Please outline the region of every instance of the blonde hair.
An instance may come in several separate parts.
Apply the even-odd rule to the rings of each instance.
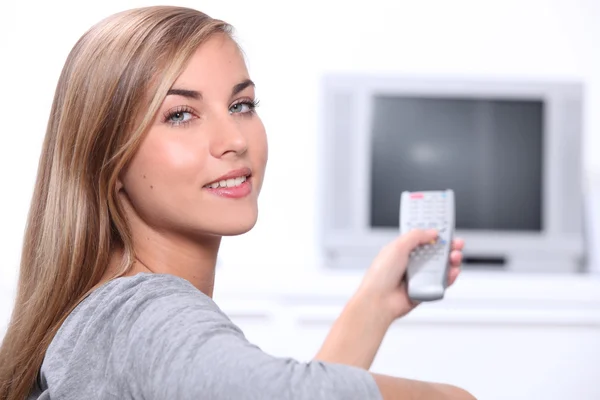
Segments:
[[[189,8],[159,6],[134,9],[112,15],[94,26],[79,39],[68,56],[57,85],[39,164],[36,183],[24,237],[16,301],[9,327],[0,348],[0,399],[24,399],[33,386],[47,348],[64,320],[77,304],[97,286],[108,265],[111,253],[117,245],[123,248],[125,256],[117,277],[127,272],[134,259],[131,235],[121,207],[116,198],[116,183],[119,174],[134,154],[169,89],[197,47],[211,36],[220,33],[232,38],[232,27],[226,23]]]

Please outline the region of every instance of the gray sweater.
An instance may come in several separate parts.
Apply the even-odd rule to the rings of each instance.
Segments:
[[[212,300],[185,280],[174,276],[142,273],[135,276],[116,279],[97,289],[74,310],[61,327],[47,350],[38,381],[29,398],[41,400],[56,399],[146,399],[173,399],[248,400],[252,399],[361,400],[381,400],[381,395],[372,377],[367,371],[354,367],[315,361],[306,363],[287,358],[271,356],[246,340],[244,334],[218,307]]]

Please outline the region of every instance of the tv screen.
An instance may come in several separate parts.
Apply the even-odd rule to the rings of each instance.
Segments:
[[[371,126],[370,220],[372,227],[398,227],[400,193],[405,190],[412,191],[454,189],[456,198],[456,229],[476,230],[539,231],[543,228],[542,212],[544,103],[540,101],[493,99],[374,96]]]

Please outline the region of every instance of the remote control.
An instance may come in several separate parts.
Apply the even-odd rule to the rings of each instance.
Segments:
[[[437,229],[439,233],[438,238],[430,243],[418,247],[411,252],[406,274],[408,296],[411,300],[419,302],[439,300],[443,298],[447,285],[447,278],[450,262],[449,258],[455,225],[455,213],[454,192],[449,189],[441,191],[402,192],[400,206],[400,230],[402,235],[414,229]]]

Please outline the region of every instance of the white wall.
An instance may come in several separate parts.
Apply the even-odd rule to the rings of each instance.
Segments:
[[[186,0],[177,3],[201,8],[210,14],[234,23],[248,57],[251,72],[258,85],[258,95],[261,100],[260,112],[268,130],[271,152],[259,223],[255,230],[243,237],[225,241],[222,257],[224,266],[239,266],[252,270],[318,268],[315,233],[318,225],[316,182],[319,177],[316,162],[318,77],[326,70],[391,71],[425,74],[466,74],[582,78],[589,84],[586,157],[590,166],[600,170],[600,139],[592,133],[600,130],[600,114],[590,112],[600,106],[600,56],[597,51],[600,25],[592,23],[600,17],[600,6],[593,0],[417,1],[392,1],[376,0],[363,3],[332,1],[290,3],[286,2],[212,1],[199,2]],[[1,84],[5,94],[0,101],[4,110],[17,115],[3,120],[4,145],[0,147],[2,193],[0,219],[4,222],[0,231],[2,280],[14,281],[22,230],[29,201],[39,151],[55,84],[67,53],[83,31],[100,18],[125,8],[164,2],[124,0],[110,0],[84,3],[61,0],[49,2],[9,2],[0,37],[2,64]]]
[[[189,1],[106,0],[86,3],[65,0],[39,1],[11,2],[0,6],[0,104],[3,114],[0,133],[0,336],[7,320],[16,279],[22,234],[36,170],[40,147],[56,81],[69,50],[85,29],[102,17],[126,8],[167,3],[196,7],[237,27],[238,35],[248,57],[251,74],[258,86],[259,109],[268,131],[270,143],[270,162],[261,202],[261,214],[256,229],[243,237],[226,239],[222,254],[224,283],[235,286],[248,276],[257,278],[249,285],[258,285],[268,293],[281,287],[281,279],[310,271],[319,271],[316,233],[318,226],[316,183],[320,176],[316,162],[318,78],[323,72],[331,70],[400,72],[426,74],[528,77],[564,77],[582,79],[588,84],[585,157],[589,169],[600,173],[600,113],[591,111],[600,109],[600,23],[600,2],[593,0],[466,0],[446,1],[372,0],[367,2],[327,1],[311,2]],[[291,349],[294,344],[285,345],[283,340],[276,345],[281,349]],[[347,284],[345,296],[357,281]],[[266,341],[266,337],[258,335],[257,341]],[[326,282],[336,285],[336,277]],[[495,281],[483,281],[493,286]]]

